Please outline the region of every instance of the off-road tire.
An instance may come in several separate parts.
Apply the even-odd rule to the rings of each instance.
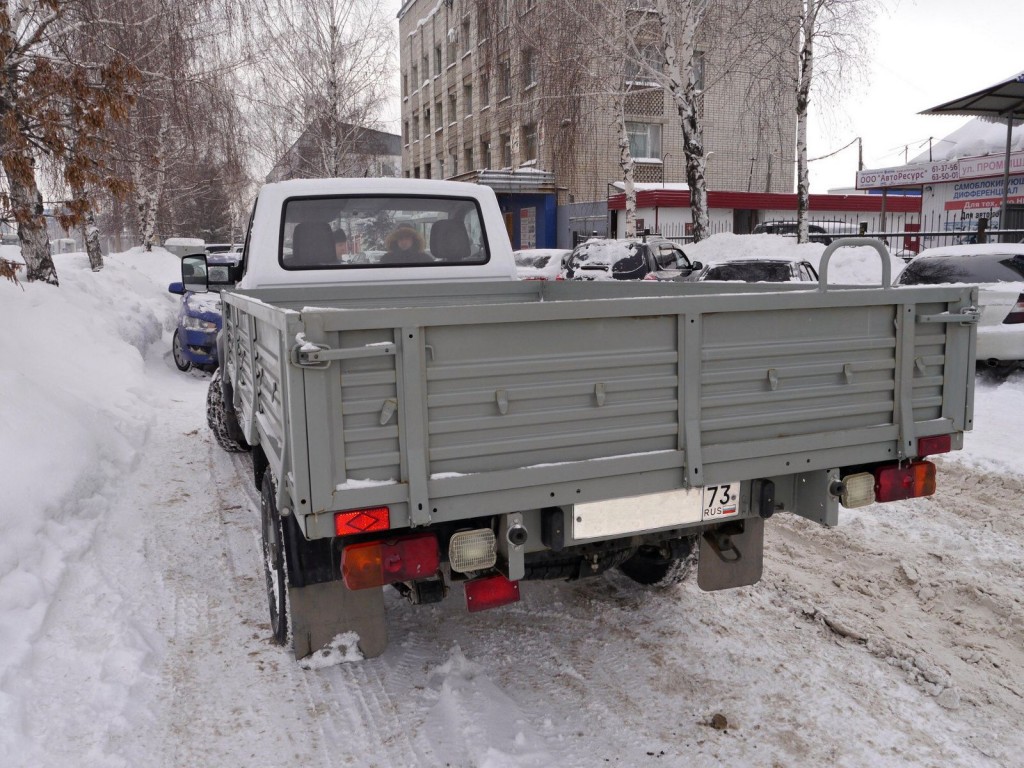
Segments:
[[[637,583],[658,588],[670,587],[681,583],[688,578],[696,565],[698,548],[696,536],[664,542],[664,546],[669,550],[667,555],[657,546],[643,546],[630,558],[618,566],[620,571]]]
[[[276,489],[271,475],[269,471],[264,474],[261,490],[261,523],[263,558],[272,638],[279,645],[284,645],[288,642],[289,625],[288,602],[288,586],[286,553],[285,528],[276,505]]]
[[[249,446],[241,436],[241,430],[233,413],[228,411],[225,404],[221,378],[221,369],[217,368],[211,377],[208,390],[206,407],[207,411],[207,422],[219,447],[228,452],[244,452],[249,450]]]

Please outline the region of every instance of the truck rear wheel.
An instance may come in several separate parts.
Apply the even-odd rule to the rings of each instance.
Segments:
[[[697,537],[693,536],[668,541],[659,546],[643,546],[629,559],[619,565],[619,570],[639,584],[658,587],[668,587],[681,583],[690,575],[696,562],[697,548]]]
[[[288,612],[288,589],[284,533],[284,528],[276,503],[276,492],[270,471],[264,473],[261,488],[261,520],[264,566],[272,635],[275,642],[280,645],[286,645],[288,638],[289,625]]]
[[[207,397],[207,422],[219,447],[228,452],[244,452],[250,449],[244,438],[233,411],[229,411],[225,402],[221,371],[219,367],[213,373],[209,385]]]

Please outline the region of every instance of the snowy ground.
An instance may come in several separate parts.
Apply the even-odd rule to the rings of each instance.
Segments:
[[[387,599],[391,645],[381,658],[306,672],[270,641],[258,545],[257,502],[245,460],[216,449],[204,424],[205,374],[179,374],[170,358],[169,335],[178,298],[165,292],[178,260],[160,251],[117,255],[100,274],[89,273],[84,255],[58,256],[62,287],[0,285],[0,554],[0,765],[6,768],[264,766],[681,766],[1018,766],[1024,744],[1024,535],[1019,524],[1024,477],[1018,438],[1024,431],[1024,375],[978,380],[975,427],[963,452],[940,458],[940,491],[930,499],[843,512],[840,527],[825,530],[796,517],[776,516],[767,525],[765,579],[753,587],[709,595],[692,584],[652,593],[617,575],[574,583],[526,583],[520,604],[470,616],[457,596],[437,606],[413,607],[393,595]],[[870,253],[848,260],[853,280],[873,279]]]

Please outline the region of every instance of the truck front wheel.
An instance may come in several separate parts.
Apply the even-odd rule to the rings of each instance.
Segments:
[[[288,587],[285,554],[284,527],[276,504],[274,483],[270,471],[264,473],[261,488],[261,519],[264,566],[269,607],[271,629],[274,641],[280,645],[286,645],[288,637]]]
[[[207,398],[207,423],[213,433],[215,440],[222,449],[229,452],[244,452],[250,449],[245,440],[233,410],[229,410],[225,401],[221,368],[217,367],[210,380]]]

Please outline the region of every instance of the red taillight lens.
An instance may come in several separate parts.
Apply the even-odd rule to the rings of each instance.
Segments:
[[[918,442],[918,457],[922,458],[926,456],[950,452],[952,449],[951,435],[947,434],[920,438]]]
[[[335,528],[337,536],[346,536],[390,529],[389,508],[385,506],[370,508],[335,513]]]
[[[875,494],[877,502],[886,502],[933,495],[935,491],[935,465],[927,461],[916,461],[901,465],[891,465],[875,469]]]
[[[475,612],[516,602],[520,599],[519,585],[518,581],[510,581],[501,573],[472,580],[465,583],[465,590],[468,612]]]
[[[1020,294],[1016,304],[1004,320],[1002,324],[1013,324],[1024,323],[1024,294]]]
[[[437,538],[432,534],[420,534],[397,539],[369,542],[347,546],[343,549],[341,569],[344,582],[349,589],[355,590],[381,586],[392,583],[432,577],[440,566],[440,556]]]

